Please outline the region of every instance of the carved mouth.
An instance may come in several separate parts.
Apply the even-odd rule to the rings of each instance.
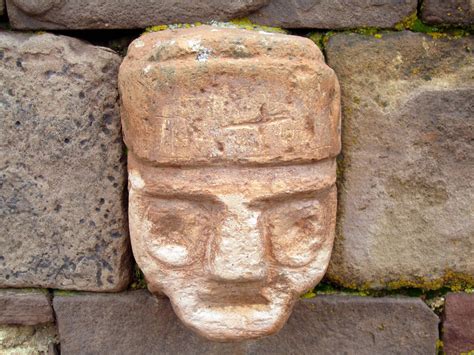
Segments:
[[[271,301],[262,295],[263,284],[259,282],[250,282],[248,283],[227,283],[211,284],[204,287],[202,291],[198,292],[198,296],[201,301],[211,306],[240,305],[268,305]]]

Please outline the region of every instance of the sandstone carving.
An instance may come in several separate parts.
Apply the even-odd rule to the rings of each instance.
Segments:
[[[128,147],[129,193],[129,222],[134,255],[146,277],[150,291],[169,295],[175,312],[186,325],[209,339],[224,341],[258,337],[277,332],[285,323],[298,296],[318,283],[325,273],[333,244],[336,212],[335,157],[340,149],[340,94],[336,75],[324,62],[321,52],[310,40],[286,35],[206,26],[147,34],[132,42],[119,72],[124,138]]]
[[[7,7],[10,21],[13,28],[18,29],[106,29],[139,28],[160,24],[173,23],[190,23],[198,21],[227,20],[244,16],[266,4],[269,0],[245,0],[233,1],[211,0],[182,0],[178,1],[172,0],[52,0],[7,0]]]

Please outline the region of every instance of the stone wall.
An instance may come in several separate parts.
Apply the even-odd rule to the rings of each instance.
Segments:
[[[0,354],[104,354],[195,353],[204,354],[341,354],[459,354],[474,351],[474,186],[474,150],[472,144],[474,136],[474,4],[472,0],[422,0],[304,1],[290,0],[200,1],[134,0],[74,1],[0,0]],[[126,150],[122,141],[117,73],[129,43],[145,31],[194,26],[215,21],[230,21],[237,27],[269,31],[268,25],[293,35],[309,37],[323,50],[327,63],[338,75],[342,93],[342,152],[338,158],[339,201],[336,242],[328,272],[322,283],[302,297],[287,325],[275,336],[243,343],[215,343],[204,340],[180,325],[167,300],[150,297],[144,280],[131,255],[127,221]]]

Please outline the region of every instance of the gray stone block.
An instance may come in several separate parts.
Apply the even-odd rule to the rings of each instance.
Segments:
[[[73,0],[7,0],[7,7],[11,24],[14,29],[107,29],[140,28],[163,24],[200,22],[214,20],[228,20],[234,18],[242,17],[266,4],[269,0],[242,0],[238,1],[206,0],[197,1],[193,0],[132,0],[128,1],[118,0],[85,0],[81,1]]]
[[[470,0],[424,0],[421,12],[421,16],[424,21],[430,24],[462,25],[470,25],[474,24],[474,1]]]
[[[34,325],[54,322],[53,312],[50,302],[48,291],[38,290],[18,290],[8,289],[6,290],[0,290],[0,324]]]
[[[0,38],[0,165],[0,287],[34,287],[102,291],[115,291],[125,288],[129,281],[129,242],[124,199],[125,180],[126,176],[118,104],[117,73],[121,58],[110,50],[90,45],[75,39],[62,36],[1,32]]]
[[[157,299],[144,290],[116,294],[80,294],[64,296],[56,295],[53,302],[58,322],[62,353],[69,354],[85,353],[90,354],[231,354],[345,354],[434,354],[436,341],[438,337],[438,318],[421,300],[410,298],[378,298],[343,296],[321,296],[298,303],[287,325],[276,335],[258,340],[240,343],[214,343],[199,337],[183,327],[173,312],[167,299]]]
[[[331,38],[327,47],[328,62],[338,75],[342,89],[343,123],[343,152],[341,164],[338,234],[328,273],[331,280],[349,287],[378,288],[418,287],[437,288],[445,284],[474,283],[474,264],[472,260],[472,247],[474,243],[474,224],[472,204],[474,197],[474,151],[471,146],[474,136],[474,69],[472,51],[474,40],[472,36],[459,39],[434,39],[427,35],[403,32],[383,35],[381,39],[355,34],[340,34]]]
[[[347,29],[345,28],[371,27],[392,28],[396,24],[415,12],[417,7],[417,0],[369,0],[347,1],[321,0],[272,0],[269,4],[254,13],[249,17],[252,21],[262,25],[291,28]]]

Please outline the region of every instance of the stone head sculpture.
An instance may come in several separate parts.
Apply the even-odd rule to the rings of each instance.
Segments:
[[[151,293],[168,295],[177,315],[187,326],[210,339],[222,341],[255,338],[276,332],[284,325],[298,296],[315,286],[322,278],[328,265],[334,238],[336,207],[336,156],[340,149],[340,92],[335,74],[326,64],[317,46],[306,38],[236,29],[201,26],[194,28],[146,34],[133,42],[120,70],[119,81],[122,103],[122,118],[125,141],[128,148],[129,194],[129,220],[133,251],[138,264],[143,271]]]

